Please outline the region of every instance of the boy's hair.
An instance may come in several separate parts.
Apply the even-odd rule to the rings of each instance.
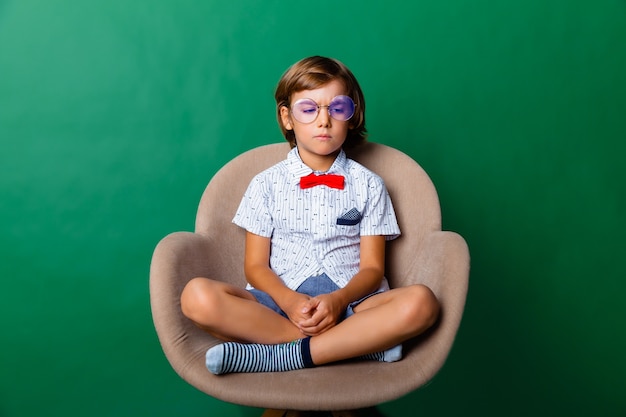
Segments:
[[[281,110],[283,106],[290,108],[290,101],[292,94],[300,91],[317,89],[334,80],[341,80],[346,87],[348,96],[352,98],[355,104],[355,113],[349,121],[349,129],[344,147],[351,148],[365,141],[366,136],[365,119],[365,100],[361,89],[353,73],[342,63],[335,59],[318,56],[312,56],[301,60],[292,65],[282,76],[276,88],[275,97],[277,108],[277,119],[282,132],[292,148],[296,145],[296,139],[293,130],[287,130],[281,120]]]

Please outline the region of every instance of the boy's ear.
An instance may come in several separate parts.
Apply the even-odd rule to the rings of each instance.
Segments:
[[[293,130],[293,128],[290,117],[288,107],[284,106],[282,106],[280,110],[281,119],[283,126],[286,130]]]

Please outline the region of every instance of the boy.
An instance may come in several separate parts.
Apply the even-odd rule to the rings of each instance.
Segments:
[[[203,329],[226,342],[207,350],[207,367],[212,373],[289,371],[357,357],[390,362],[401,359],[401,343],[425,331],[437,320],[440,306],[431,290],[421,284],[390,290],[384,274],[385,242],[398,237],[400,233],[391,201],[381,178],[346,156],[342,148],[356,146],[365,140],[365,102],[359,84],[350,70],[337,60],[321,57],[310,57],[297,62],[282,76],[275,93],[279,126],[292,147],[287,159],[259,174],[253,179],[232,222],[247,230],[245,248],[244,271],[249,284],[243,289],[202,277],[192,279],[184,288],[181,298],[183,313]]]

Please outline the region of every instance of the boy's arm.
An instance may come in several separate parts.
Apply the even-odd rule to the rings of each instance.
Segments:
[[[358,272],[346,286],[329,294],[321,295],[311,299],[308,306],[311,318],[298,324],[304,334],[312,336],[322,333],[334,326],[349,304],[375,291],[379,288],[384,275],[385,253],[385,236],[362,236],[360,246],[360,267]]]
[[[346,286],[338,290],[334,293],[344,304],[344,309],[350,303],[359,299],[375,291],[379,288],[384,275],[386,241],[384,236],[373,235],[375,236],[361,236],[360,245],[360,264],[359,271],[349,282]]]
[[[269,294],[272,298],[294,323],[297,321],[305,319],[302,312],[303,307],[309,297],[289,289],[270,267],[269,261],[270,257],[271,242],[270,238],[256,235],[247,231],[245,245],[244,272],[249,283],[255,288]]]

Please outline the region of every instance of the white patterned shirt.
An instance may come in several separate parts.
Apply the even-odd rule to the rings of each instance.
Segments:
[[[322,185],[304,189],[299,186],[300,178],[315,171],[303,163],[296,148],[292,148],[286,159],[255,176],[244,195],[232,222],[256,235],[271,238],[270,267],[290,289],[296,290],[307,278],[325,273],[342,289],[359,270],[360,258],[360,235],[383,235],[388,240],[397,238],[400,233],[392,203],[382,178],[358,163],[348,158],[342,150],[327,173],[345,176],[344,189],[337,189]],[[383,279],[380,289],[388,289],[387,279]]]

